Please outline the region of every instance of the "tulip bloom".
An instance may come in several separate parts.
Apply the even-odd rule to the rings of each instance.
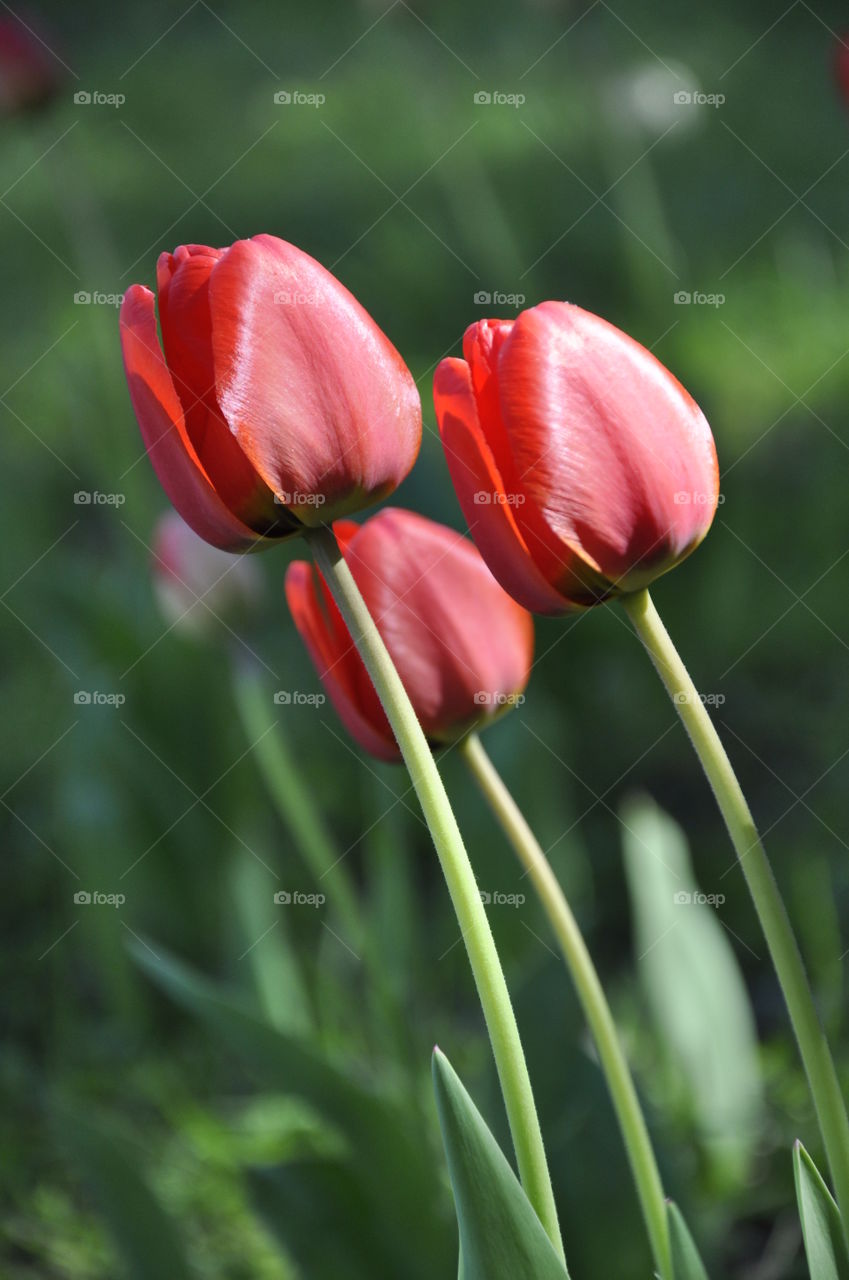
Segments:
[[[416,514],[401,509],[385,509],[361,526],[351,521],[337,522],[333,528],[344,556],[402,680],[426,736],[433,745],[452,743],[474,726],[486,724],[516,702],[528,682],[533,654],[533,618],[499,587],[473,544],[456,532]],[[304,561],[291,564],[286,577],[286,595],[292,615],[326,690],[346,728],[363,748],[383,760],[400,760],[400,752],[365,667],[320,572]]]
[[[167,510],[158,520],[153,534],[151,567],[154,590],[162,613],[169,624],[188,634],[202,635],[210,631],[218,620],[228,624],[243,624],[246,617],[256,611],[262,595],[262,580],[257,565],[245,554],[234,556],[210,545],[196,534],[174,510]]]
[[[375,502],[392,492],[413,466],[421,441],[421,406],[414,380],[397,351],[356,299],[320,264],[292,245],[266,234],[220,250],[192,244],[161,255],[156,269],[162,347],[157,336],[154,293],[139,284],[128,289],[121,310],[121,337],[130,395],[146,447],[161,484],[178,512],[201,537],[219,548],[234,551],[293,534]]]
[[[687,556],[707,534],[718,502],[718,464],[711,430],[697,405],[675,378],[645,348],[606,321],[571,304],[551,300],[521,313],[515,321],[484,320],[468,328],[464,337],[464,360],[446,358],[437,368],[434,381],[436,413],[453,482],[471,533],[494,575],[521,604],[542,614],[595,605],[612,596],[639,590]]]

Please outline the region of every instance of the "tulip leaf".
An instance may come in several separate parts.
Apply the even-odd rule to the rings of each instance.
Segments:
[[[694,1117],[716,1172],[736,1179],[745,1170],[762,1120],[762,1093],[756,1031],[750,1002],[729,933],[722,925],[722,883],[709,886],[713,893],[699,893],[683,831],[649,797],[642,797],[629,802],[622,813],[624,859],[632,905],[638,974],[665,1057],[669,1079],[668,1092]]]
[[[441,1189],[433,1171],[431,1153],[418,1125],[417,1112],[379,1081],[372,1083],[358,1073],[347,1056],[337,1061],[308,1040],[271,1025],[240,1000],[169,955],[159,944],[133,943],[129,947],[138,965],[174,1000],[199,1018],[230,1051],[239,1055],[263,1085],[301,1098],[338,1132],[347,1144],[352,1164],[373,1216],[382,1221],[383,1244],[394,1256],[396,1273],[418,1280],[440,1268],[448,1249],[447,1225]],[[413,1224],[428,1246],[411,1255],[409,1242]],[[281,1233],[291,1224],[294,1233],[300,1224],[282,1222]]]
[[[383,1229],[383,1219],[365,1193],[358,1171],[352,1162],[312,1157],[290,1161],[278,1168],[251,1170],[249,1179],[254,1201],[269,1229],[281,1242],[298,1265],[302,1276],[344,1276],[346,1280],[396,1280],[401,1265],[409,1275],[410,1264],[393,1253]]]
[[[682,1214],[675,1202],[667,1202],[667,1217],[669,1228],[673,1275],[675,1280],[708,1280],[708,1275]]]
[[[307,1035],[311,1031],[313,1021],[308,998],[296,953],[291,943],[283,914],[273,908],[273,883],[263,865],[255,858],[239,852],[234,854],[231,875],[232,894],[245,948],[245,956],[250,966],[261,1005],[270,1023],[281,1031]]]
[[[433,1076],[438,1112],[459,1225],[461,1259],[459,1273],[462,1280],[563,1280],[569,1276],[503,1153],[446,1057],[436,1048],[433,1058]]]
[[[64,1103],[58,1110],[57,1125],[75,1163],[95,1197],[124,1266],[126,1275],[133,1280],[187,1280],[195,1274],[189,1267],[174,1223],[161,1207],[138,1170],[139,1155],[124,1136],[111,1130],[104,1120],[81,1114]]]
[[[797,1141],[794,1145],[793,1160],[797,1199],[807,1259],[811,1280],[849,1280],[849,1257],[844,1239],[839,1209],[806,1149]]]

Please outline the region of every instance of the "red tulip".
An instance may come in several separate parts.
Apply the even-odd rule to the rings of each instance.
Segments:
[[[62,82],[58,61],[32,24],[32,19],[15,16],[9,8],[7,14],[0,15],[0,117],[18,112],[33,111],[43,106],[56,96]]]
[[[838,88],[845,103],[849,106],[849,32],[844,32],[837,40],[834,56],[834,67]]]
[[[161,610],[168,623],[186,633],[202,636],[214,629],[216,622],[243,626],[246,617],[256,611],[262,595],[262,579],[254,559],[244,554],[234,556],[212,546],[197,536],[176,512],[169,509],[158,519],[153,535],[151,568],[155,593]]]
[[[711,431],[698,406],[668,370],[642,346],[606,321],[571,304],[551,301],[522,312],[515,321],[484,320],[468,328],[464,338],[464,360],[444,359],[437,368],[434,388],[436,411],[450,472],[471,533],[494,575],[520,603],[537,612],[554,613],[595,604],[615,595],[640,589],[686,557],[706,535],[718,502],[718,465]]]
[[[129,289],[121,309],[122,345],[131,398],[150,459],[172,504],[199,535],[217,547],[235,551],[265,539],[282,538],[375,502],[392,492],[413,466],[421,440],[421,407],[415,383],[397,351],[353,296],[323,267],[299,249],[272,236],[261,235],[220,250],[190,244],[160,257],[157,272],[161,348],[157,335],[153,292],[137,284]]]
[[[385,509],[361,526],[347,520],[333,526],[346,560],[392,658],[428,739],[435,745],[453,742],[474,726],[489,722],[519,699],[530,675],[533,647],[533,618],[497,585],[473,544],[448,528],[402,509]],[[292,615],[330,698],[347,729],[363,748],[382,759],[397,760],[401,757],[390,726],[344,622],[319,572],[305,561],[292,563],[286,576],[286,595]]]

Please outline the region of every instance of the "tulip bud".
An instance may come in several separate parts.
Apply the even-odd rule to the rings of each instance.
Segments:
[[[158,521],[153,536],[152,576],[154,589],[161,611],[167,622],[188,634],[200,636],[213,631],[217,623],[241,623],[258,608],[262,595],[262,580],[256,564],[247,554],[232,555],[210,545],[196,534],[176,512],[168,510]]]
[[[468,328],[464,338],[464,360],[446,359],[437,367],[434,382],[436,412],[450,473],[471,533],[495,577],[521,604],[543,614],[594,605],[616,595],[641,589],[685,558],[707,534],[718,502],[718,466],[712,433],[698,406],[668,370],[645,348],[604,320],[568,303],[546,302],[521,313],[515,321],[484,320]]]
[[[36,111],[56,96],[62,81],[58,61],[31,24],[31,14],[26,22],[8,7],[8,14],[0,15],[0,117],[17,113]]]
[[[504,592],[491,575],[474,545],[456,532],[416,514],[401,509],[385,509],[361,526],[347,520],[333,526],[347,563],[390,654],[428,739],[435,745],[452,743],[472,728],[489,723],[521,699],[529,677],[533,650],[533,618]],[[292,615],[326,690],[346,728],[362,747],[380,759],[399,760],[400,755],[391,729],[355,645],[320,573],[305,561],[292,563],[286,576],[286,595]]]
[[[160,256],[158,267],[158,307],[163,346],[157,337],[154,293],[138,284],[128,290],[121,309],[122,346],[131,399],[151,461],[173,505],[198,534],[213,545],[231,551],[289,536],[385,498],[400,483],[415,462],[421,438],[421,406],[414,380],[397,351],[353,296],[327,271],[302,251],[272,236],[261,235],[221,250],[191,244]]]
[[[849,107],[849,32],[845,32],[837,38],[834,56],[834,69],[837,85],[844,103]]]

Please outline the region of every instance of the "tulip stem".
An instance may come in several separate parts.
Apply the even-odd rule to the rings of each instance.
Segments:
[[[329,526],[308,531],[306,539],[368,671],[397,740],[435,846],[471,964],[497,1068],[520,1175],[526,1193],[560,1258],[565,1261],[552,1186],[527,1066],[507,985],[467,851],[429,746],[401,680]]]
[[[663,1280],[670,1280],[672,1273],[666,1204],[662,1184],[649,1134],[631,1074],[602,985],[575,917],[552,868],[524,816],[475,733],[470,733],[459,748],[471,773],[518,858],[533,883],[560,946],[593,1037],[619,1123],[638,1193],[656,1267]]]
[[[840,1209],[844,1235],[849,1245],[849,1121],[831,1052],[817,1012],[804,964],[785,906],[750,811],[718,733],[646,590],[623,596],[624,607],[661,678],[690,737],[723,816],[756,909],[783,992],[806,1072]]]
[[[319,813],[311,802],[309,789],[303,785],[292,760],[285,738],[272,712],[270,696],[258,671],[240,659],[233,663],[233,695],[248,742],[253,744],[254,757],[278,814],[293,836],[298,849],[319,887],[326,888],[330,900],[353,948],[358,952],[362,951],[366,936],[356,889],[345,865],[339,858]]]

